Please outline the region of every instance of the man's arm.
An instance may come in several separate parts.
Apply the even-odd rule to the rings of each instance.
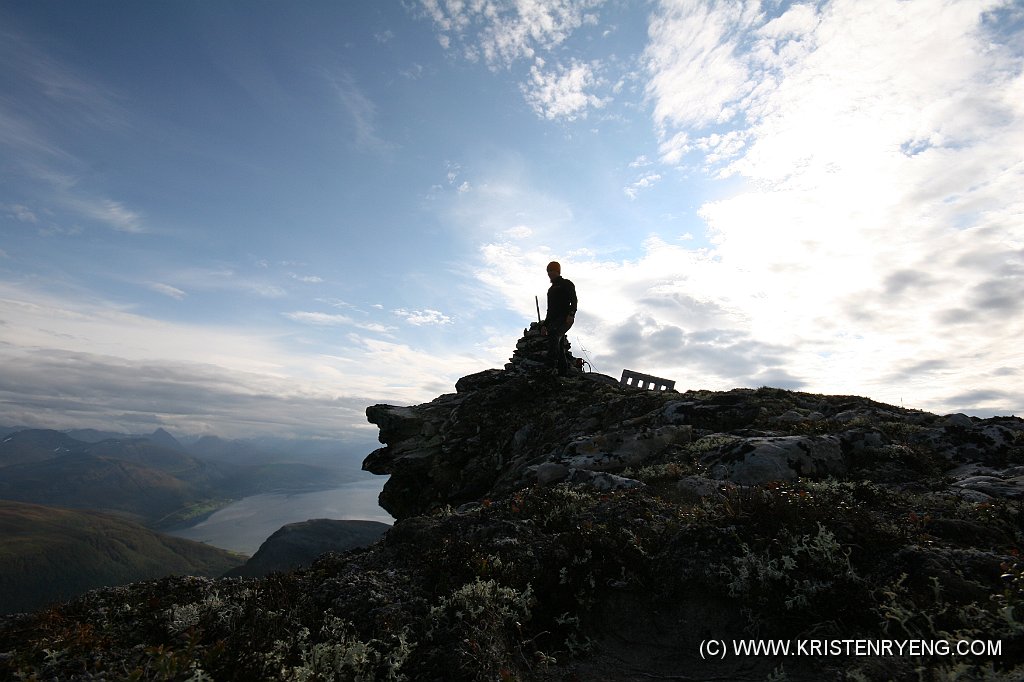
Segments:
[[[578,300],[575,287],[571,281],[567,281],[568,286],[569,302],[570,306],[568,316],[574,318],[576,314],[578,306]]]

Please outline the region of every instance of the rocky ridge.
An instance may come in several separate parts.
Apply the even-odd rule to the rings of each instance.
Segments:
[[[367,456],[364,468],[391,476],[380,501],[399,521],[381,540],[367,549],[326,554],[307,569],[256,579],[175,578],[96,592],[52,610],[5,619],[0,626],[0,675],[92,679],[194,679],[623,680],[651,679],[816,680],[827,679],[1016,680],[1024,676],[1024,561],[1021,557],[1024,421],[1013,416],[990,419],[924,413],[852,396],[815,395],[770,388],[655,393],[580,372],[562,380],[535,366],[542,340],[527,330],[508,366],[463,377],[454,392],[417,406],[376,405],[366,409],[385,446]],[[804,642],[987,642],[999,650],[947,656],[823,654],[703,657],[702,641],[752,639]]]
[[[543,339],[533,326],[523,337],[505,370],[487,370],[459,379],[455,391],[418,406],[373,405],[367,409],[367,418],[380,428],[379,440],[386,445],[370,454],[363,463],[366,470],[391,476],[380,498],[381,506],[398,519],[428,512],[445,505],[460,506],[486,497],[495,498],[534,484],[584,483],[603,491],[625,489],[642,485],[634,471],[649,464],[685,459],[694,471],[678,481],[678,489],[698,495],[725,487],[865,474],[882,483],[908,483],[928,473],[913,465],[914,452],[925,451],[937,459],[928,466],[949,479],[947,493],[977,502],[1024,498],[1024,460],[1019,460],[1024,421],[1015,417],[980,420],[960,414],[942,417],[850,396],[822,396],[766,388],[725,391],[653,391],[623,387],[609,377],[576,372],[569,380],[552,377],[543,369]]]

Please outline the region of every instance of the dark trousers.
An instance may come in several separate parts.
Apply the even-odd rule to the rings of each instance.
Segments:
[[[568,365],[565,350],[565,329],[560,327],[548,327],[548,350],[547,357],[549,366],[557,370],[559,374],[563,375],[568,373]]]

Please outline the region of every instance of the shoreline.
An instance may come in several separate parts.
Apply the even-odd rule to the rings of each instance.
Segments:
[[[386,480],[378,479],[357,480],[329,487],[295,489],[287,488],[250,495],[196,516],[189,524],[180,524],[162,531],[170,535],[205,543],[222,549],[252,555],[268,537],[285,525],[318,518],[375,521],[391,525],[396,521],[378,504],[380,490]]]

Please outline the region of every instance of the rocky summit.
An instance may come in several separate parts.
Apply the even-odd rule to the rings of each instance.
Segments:
[[[1018,680],[1024,678],[1024,559],[1020,555],[1024,518],[1024,421],[1013,416],[985,419],[904,409],[855,396],[815,395],[765,387],[717,391],[648,391],[577,369],[567,378],[554,377],[543,367],[543,337],[528,328],[508,365],[461,378],[452,393],[417,406],[374,405],[366,410],[384,446],[367,456],[363,468],[390,476],[380,502],[399,522],[370,548],[324,554],[309,567],[259,578],[171,578],[100,591],[43,612],[6,617],[0,625],[0,676],[16,679],[551,680]]]

